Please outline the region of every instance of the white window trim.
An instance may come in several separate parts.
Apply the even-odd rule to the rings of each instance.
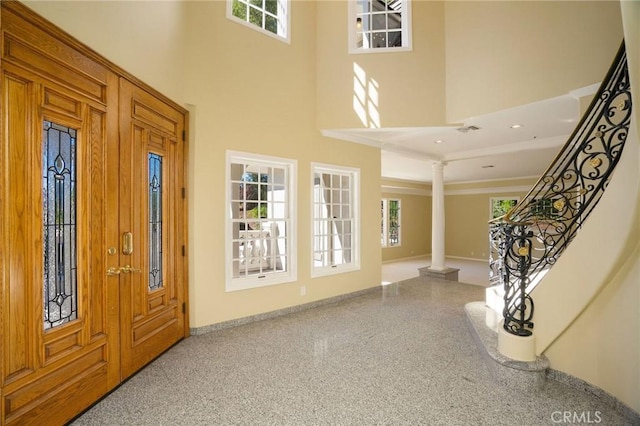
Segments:
[[[225,216],[225,290],[228,292],[268,286],[297,281],[297,211],[296,207],[297,191],[297,160],[236,151],[226,150],[225,177],[225,208],[227,212]],[[289,217],[286,240],[287,250],[287,270],[280,273],[266,274],[263,279],[256,276],[233,278],[233,252],[231,242],[233,238],[233,232],[231,202],[232,198],[230,181],[231,169],[231,163],[236,161],[240,162],[244,161],[255,163],[263,162],[267,165],[285,166],[288,170],[287,179],[287,205]]]
[[[358,48],[356,36],[356,21],[357,17],[356,0],[348,0],[348,21],[347,25],[348,31],[348,54],[372,54],[381,53],[404,52],[412,51],[412,13],[411,8],[412,4],[412,0],[403,0],[402,23],[402,34],[404,46],[400,47],[374,48]]]
[[[282,42],[289,44],[291,44],[291,7],[293,2],[289,0],[280,0],[278,5],[282,5],[282,9],[286,17],[284,20],[286,24],[284,31],[284,35],[276,34],[261,27],[259,27],[245,20],[240,19],[233,15],[233,0],[227,0],[226,17],[232,21],[245,26]]]
[[[381,245],[384,249],[387,247],[388,235],[388,199],[386,198],[381,199],[382,205],[382,237]]]
[[[382,248],[394,248],[401,247],[402,243],[402,235],[401,237],[402,229],[402,217],[402,200],[399,198],[383,198],[382,201],[384,205],[383,210],[383,237]],[[397,201],[400,206],[398,216],[399,227],[398,242],[396,245],[389,245],[389,201]]]
[[[360,270],[360,248],[361,244],[360,233],[360,169],[314,162],[311,162],[310,192],[311,196],[310,199],[311,207],[310,211],[311,223],[310,229],[311,239],[310,257],[311,277],[313,278],[343,273]],[[353,226],[353,237],[352,262],[345,264],[316,267],[314,263],[314,240],[315,236],[314,231],[314,174],[319,171],[345,173],[352,173],[353,191],[352,209],[354,221]]]

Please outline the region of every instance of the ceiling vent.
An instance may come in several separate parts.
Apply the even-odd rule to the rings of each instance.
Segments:
[[[472,125],[469,126],[457,128],[457,130],[463,133],[466,133],[470,131],[475,131],[480,129],[479,127]]]

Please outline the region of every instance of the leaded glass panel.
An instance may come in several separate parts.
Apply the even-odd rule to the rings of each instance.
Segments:
[[[162,197],[163,191],[163,181],[162,156],[153,153],[149,153],[148,158],[149,194],[149,267],[149,290],[155,290],[163,287],[163,236],[162,232],[163,226],[163,201]]]
[[[43,213],[43,252],[44,256],[43,285],[43,306],[44,330],[49,329],[77,319],[77,234],[76,211],[76,154],[77,130],[48,121],[43,122],[42,177]]]

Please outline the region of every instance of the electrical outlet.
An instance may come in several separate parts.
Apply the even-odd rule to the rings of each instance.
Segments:
[[[300,296],[306,296],[306,286],[301,286],[300,289]]]

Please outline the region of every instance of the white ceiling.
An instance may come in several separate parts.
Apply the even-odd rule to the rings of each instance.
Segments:
[[[594,93],[599,87],[595,85],[573,91],[566,95],[463,120],[460,124],[444,127],[396,128],[368,129],[335,129],[321,131],[326,136],[381,148],[382,177],[431,183],[432,164],[436,161],[446,162],[444,170],[445,182],[456,182],[525,177],[538,177],[545,171],[567,140],[580,118],[580,98]],[[476,126],[480,130],[458,131],[460,127]],[[516,124],[522,127],[511,128]]]

